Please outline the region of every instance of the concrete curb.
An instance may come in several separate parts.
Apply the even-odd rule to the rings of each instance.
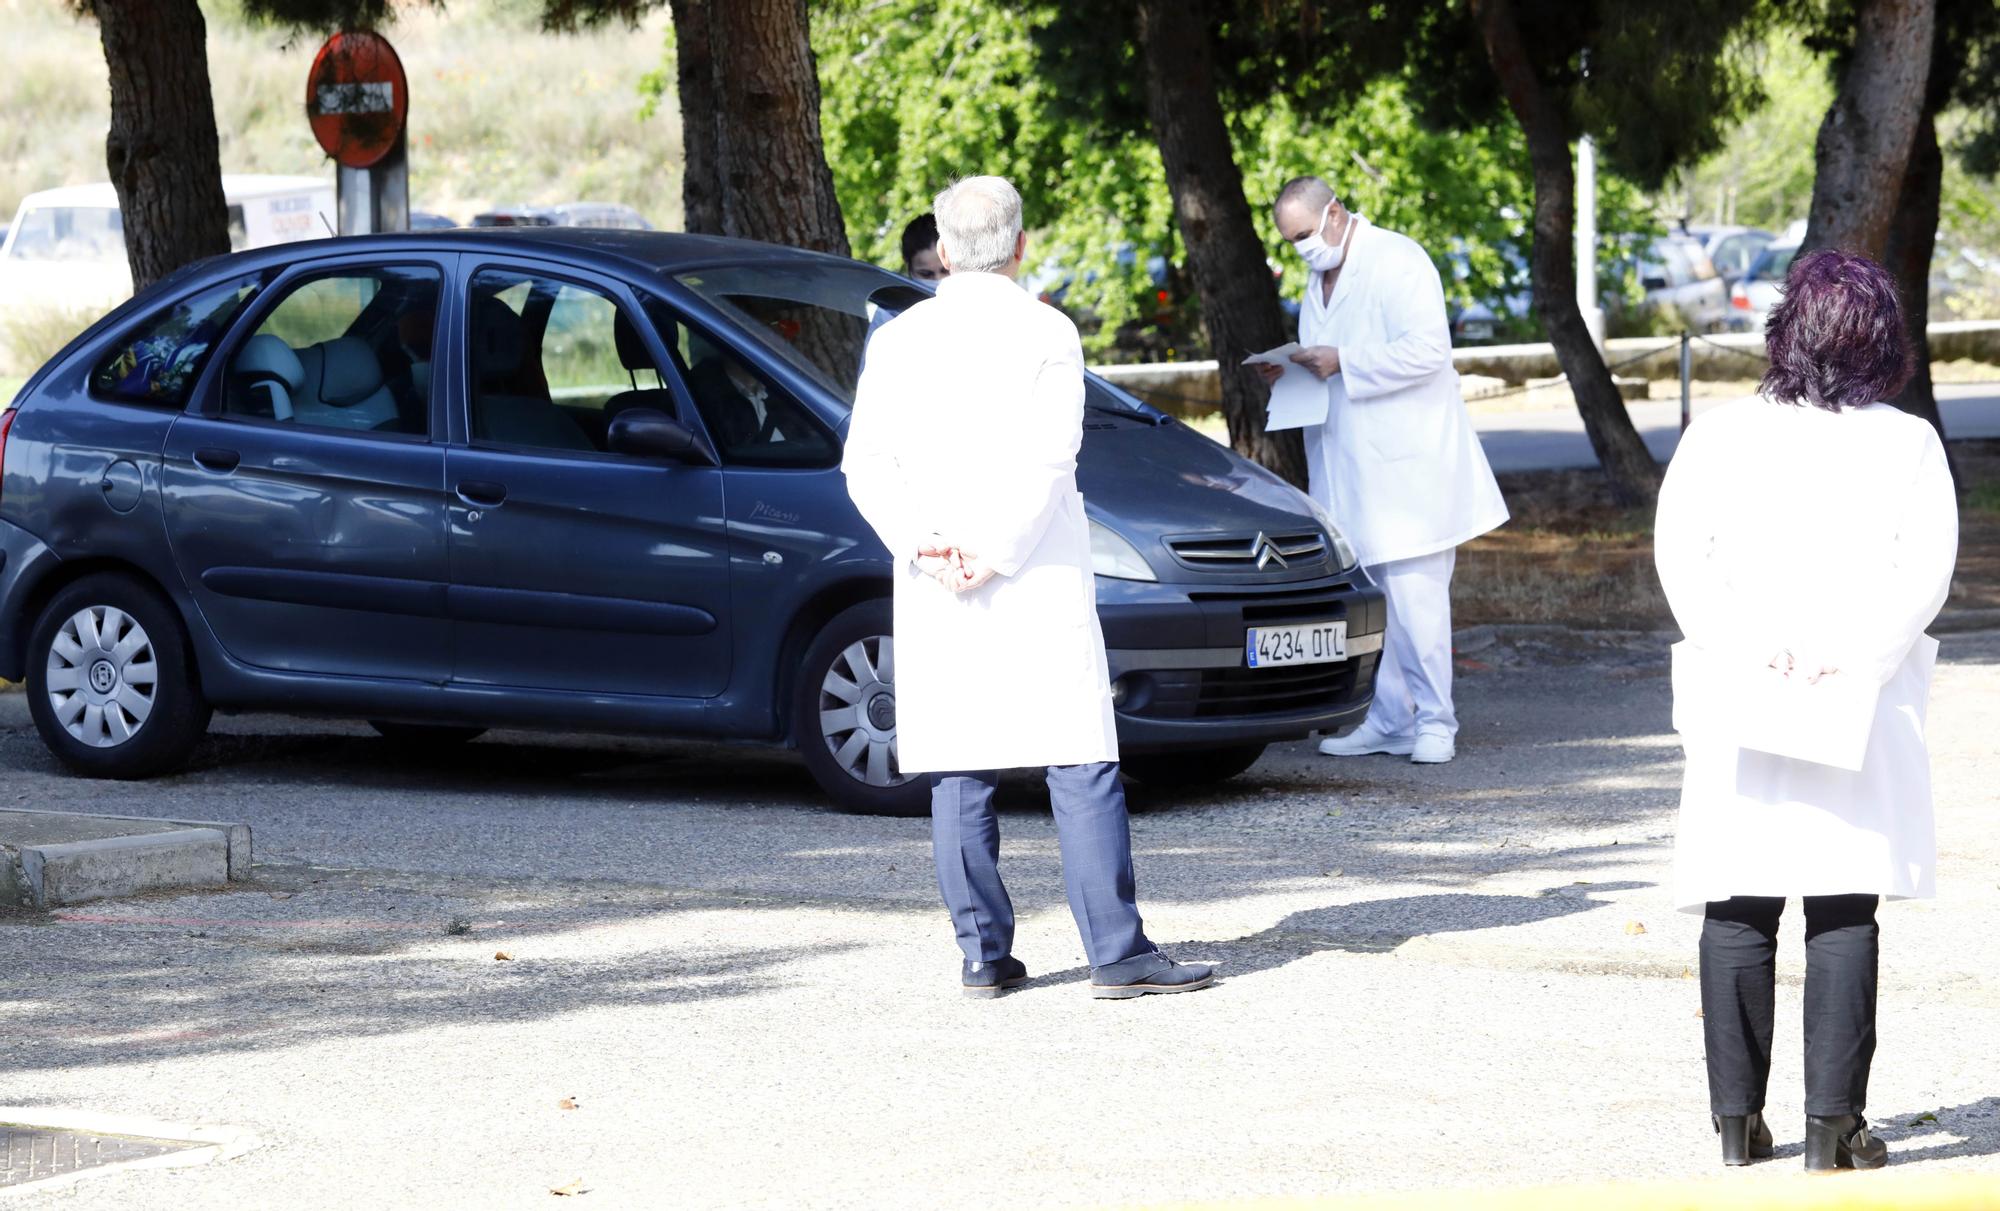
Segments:
[[[135,822],[153,826],[168,824],[183,827],[118,836],[0,846],[0,903],[41,910],[164,888],[218,887],[249,875],[252,855],[249,826],[241,824],[164,820],[155,818],[0,809],[0,815],[38,816],[73,815],[81,819]]]
[[[250,1131],[211,1124],[166,1121],[130,1116],[0,1105],[0,1125],[102,1136],[123,1136],[204,1145],[156,1157],[94,1166],[45,1179],[12,1185],[0,1191],[0,1199],[13,1194],[62,1186],[99,1176],[135,1169],[180,1168],[237,1157],[261,1145],[261,1140]]]
[[[152,825],[171,824],[192,830],[215,830],[223,834],[227,848],[227,869],[229,880],[241,880],[249,878],[252,861],[252,840],[250,827],[246,824],[213,821],[142,817],[101,813],[73,813],[100,820],[127,821]],[[0,815],[30,815],[63,814],[16,808],[0,808]]]

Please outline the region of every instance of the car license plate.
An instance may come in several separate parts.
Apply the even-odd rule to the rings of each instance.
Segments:
[[[1341,620],[1249,628],[1246,634],[1246,657],[1249,668],[1259,668],[1286,665],[1336,662],[1346,659],[1345,647],[1347,623]]]
[[[1461,338],[1469,341],[1486,341],[1493,339],[1494,331],[1493,323],[1482,321],[1472,321],[1465,324],[1462,329]]]

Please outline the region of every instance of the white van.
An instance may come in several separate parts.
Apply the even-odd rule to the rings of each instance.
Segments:
[[[122,219],[112,184],[100,183],[47,190],[25,196],[0,247],[0,313],[29,309],[75,313],[87,321],[130,296],[131,284],[124,244]],[[223,181],[232,250],[325,237],[338,217],[332,181],[316,177],[225,174]]]

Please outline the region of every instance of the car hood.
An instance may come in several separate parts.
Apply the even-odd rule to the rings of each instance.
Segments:
[[[1274,539],[1320,534],[1321,528],[1305,496],[1269,471],[1172,419],[1157,424],[1147,416],[1088,409],[1076,476],[1090,516],[1133,544],[1162,581],[1197,583],[1240,579],[1245,572],[1196,571],[1176,560],[1168,541],[1201,538],[1217,541],[1241,538],[1247,546],[1260,532]],[[1257,574],[1260,581],[1307,579],[1339,570],[1331,560],[1295,560],[1289,570],[1268,569]]]

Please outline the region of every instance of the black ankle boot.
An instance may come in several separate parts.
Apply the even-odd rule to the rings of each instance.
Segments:
[[[1804,1168],[1811,1171],[1825,1171],[1839,1169],[1875,1169],[1886,1165],[1887,1154],[1886,1143],[1869,1133],[1865,1118],[1858,1115],[1829,1116],[1825,1117],[1808,1115],[1804,1153]]]
[[[1728,1166],[1748,1165],[1752,1160],[1771,1157],[1773,1150],[1773,1137],[1760,1112],[1744,1116],[1713,1116],[1712,1120],[1721,1139],[1723,1163]]]

